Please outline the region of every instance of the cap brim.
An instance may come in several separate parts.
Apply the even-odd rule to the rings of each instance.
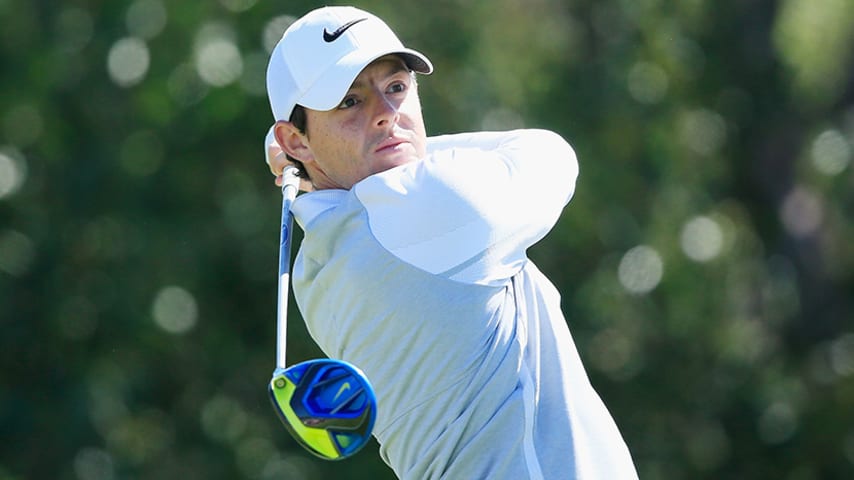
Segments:
[[[310,109],[321,111],[328,111],[340,104],[352,84],[361,71],[372,62],[381,57],[394,54],[400,55],[410,69],[419,73],[426,74],[432,73],[433,67],[429,59],[421,53],[411,49],[404,48],[390,51],[376,52],[367,55],[363,52],[358,50],[342,58],[307,90],[301,98],[296,99],[296,103]]]

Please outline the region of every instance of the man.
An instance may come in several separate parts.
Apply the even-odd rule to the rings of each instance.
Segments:
[[[378,396],[378,415],[374,430],[382,457],[401,479],[637,479],[629,453],[611,416],[588,381],[560,308],[559,293],[526,256],[525,250],[546,235],[573,194],[577,168],[573,150],[559,135],[541,130],[471,133],[427,138],[414,73],[431,74],[433,66],[423,54],[404,47],[387,25],[375,16],[351,7],[326,7],[311,12],[291,25],[272,53],[268,70],[268,93],[276,122],[271,131],[283,153],[268,161],[275,176],[289,163],[299,165],[308,193],[299,196],[291,208],[305,235],[292,271],[295,298],[313,338],[327,355],[354,363],[368,375]]]

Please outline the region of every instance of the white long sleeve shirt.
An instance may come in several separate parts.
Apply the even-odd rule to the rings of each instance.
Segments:
[[[305,233],[292,273],[294,294],[311,335],[326,354],[356,364],[371,380],[378,398],[378,415],[374,430],[383,459],[401,479],[586,479],[620,480],[637,478],[630,454],[612,418],[588,380],[560,307],[560,294],[527,257],[526,249],[547,235],[573,194],[578,168],[573,150],[559,135],[538,129],[441,136],[429,139],[427,158],[365,178],[350,190],[323,190],[299,196],[293,206],[295,217]]]

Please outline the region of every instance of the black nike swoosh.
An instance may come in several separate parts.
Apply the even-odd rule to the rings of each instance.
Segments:
[[[324,28],[323,36],[324,42],[330,43],[334,41],[338,38],[348,29],[357,23],[367,20],[367,18],[361,18],[346,23],[331,33]]]

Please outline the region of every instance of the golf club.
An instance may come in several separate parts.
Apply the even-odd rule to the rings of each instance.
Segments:
[[[376,398],[368,379],[358,368],[344,361],[331,359],[318,359],[310,360],[288,367],[286,361],[287,312],[290,272],[290,253],[293,219],[291,205],[297,195],[300,179],[294,166],[287,166],[283,173],[282,193],[283,197],[280,241],[279,264],[276,355],[277,361],[268,389],[274,408],[280,419],[290,433],[302,446],[315,455],[325,460],[341,460],[358,452],[370,439],[376,416]]]

